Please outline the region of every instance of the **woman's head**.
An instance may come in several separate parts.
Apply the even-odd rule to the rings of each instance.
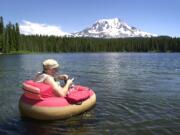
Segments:
[[[43,60],[42,66],[43,64],[43,71],[48,74],[53,75],[56,73],[59,67],[59,65],[57,61],[53,59],[48,59],[44,61]]]

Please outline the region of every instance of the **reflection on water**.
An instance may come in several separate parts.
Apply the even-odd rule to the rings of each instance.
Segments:
[[[63,53],[61,54],[48,54],[26,55],[1,55],[0,58],[0,104],[1,108],[0,115],[0,134],[10,134],[17,135],[22,134],[33,135],[72,134],[113,134],[146,135],[144,134],[153,135],[180,134],[180,93],[179,95],[180,87],[180,54],[174,53],[173,54],[167,53],[95,53]],[[21,83],[22,81],[33,77],[36,72],[41,71],[41,62],[48,58],[54,58],[60,62],[61,69],[60,73],[66,73],[75,78],[75,83],[80,83],[81,85],[85,85],[94,89],[97,95],[97,103],[95,107],[86,113],[65,120],[47,121],[40,121],[29,119],[23,119],[19,116],[18,105],[18,99],[22,93],[21,88]]]

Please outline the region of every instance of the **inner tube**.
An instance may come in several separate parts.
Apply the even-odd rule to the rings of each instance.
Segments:
[[[23,82],[23,88],[24,92],[19,101],[19,109],[22,117],[28,117],[41,120],[47,120],[64,119],[68,118],[72,116],[77,115],[86,111],[92,108],[96,103],[96,96],[95,92],[91,89],[80,85],[76,85],[69,89],[69,94],[65,97],[59,97],[55,96],[52,89],[49,85],[42,83],[35,82],[31,80],[30,80]]]

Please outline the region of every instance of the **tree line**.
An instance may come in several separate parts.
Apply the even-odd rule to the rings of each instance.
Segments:
[[[140,37],[126,38],[107,39],[99,38],[95,38],[73,37],[63,37],[53,36],[31,35],[26,35],[20,34],[19,27],[18,23],[13,24],[10,22],[5,26],[4,27],[3,19],[4,18],[0,17],[0,52],[5,53],[11,53],[34,52],[148,52],[152,51],[159,52],[180,52],[180,38],[173,38],[168,36],[164,36],[145,38]]]
[[[3,18],[1,15],[0,20],[0,52],[7,53],[19,51],[20,47],[19,49],[20,41],[19,41],[20,39],[20,34],[19,27],[18,23],[12,24],[10,21],[5,27],[4,25]]]

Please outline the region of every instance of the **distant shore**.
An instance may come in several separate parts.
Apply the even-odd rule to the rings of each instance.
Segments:
[[[104,51],[90,52],[92,51],[86,52],[81,52],[83,51],[75,52],[71,51],[67,52],[37,52],[23,51],[16,51],[18,52],[14,51],[8,53],[4,53],[0,52],[0,55],[14,55],[18,54],[16,55],[27,54],[37,54],[52,53],[180,53],[175,51],[170,51],[168,50],[163,52],[156,50],[152,51],[142,52],[128,51],[118,51],[120,52],[116,51]]]

